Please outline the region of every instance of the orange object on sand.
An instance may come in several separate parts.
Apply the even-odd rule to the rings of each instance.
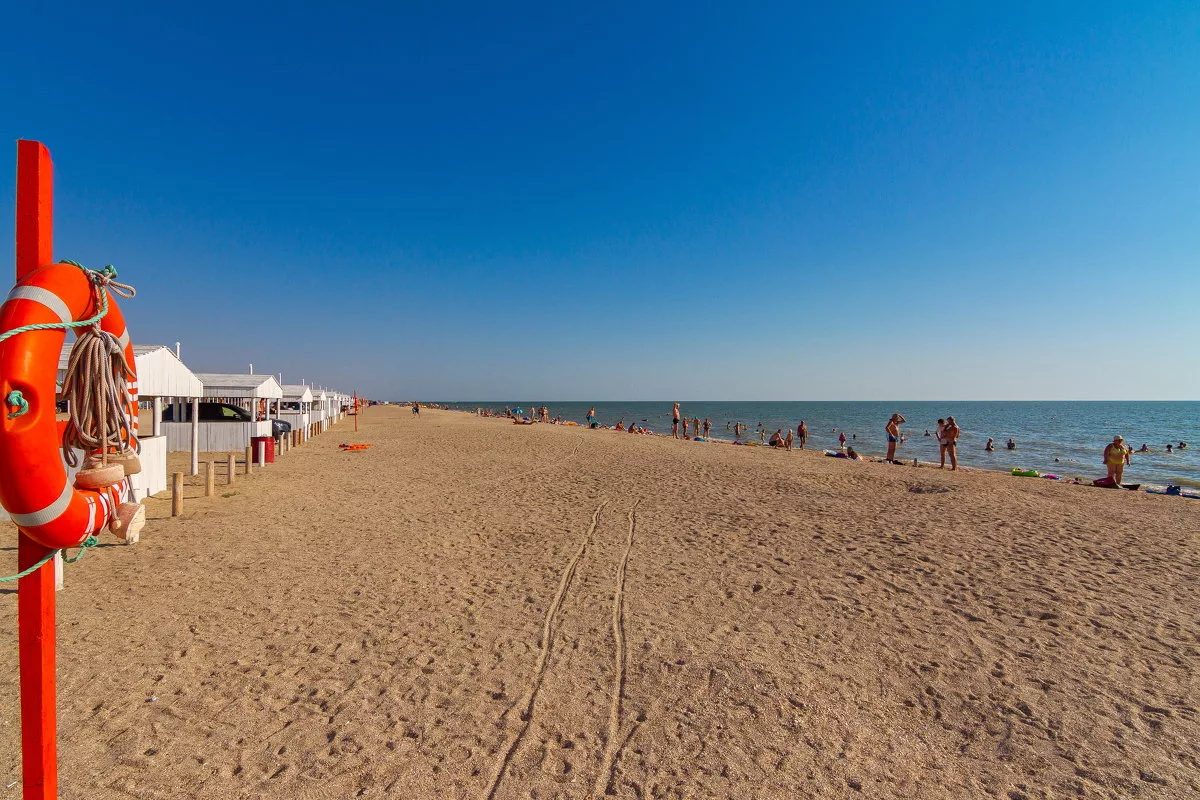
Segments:
[[[97,488],[81,488],[70,484],[60,455],[61,439],[55,416],[57,368],[67,332],[60,328],[25,331],[0,342],[0,401],[18,391],[29,407],[23,414],[12,411],[0,414],[0,475],[0,503],[27,536],[48,548],[74,547],[109,524],[116,515],[130,484],[125,476],[114,485]],[[67,264],[52,264],[34,270],[21,279],[0,308],[0,332],[35,324],[79,321],[97,315],[92,280],[81,268]],[[136,370],[132,346],[123,316],[110,294],[107,313],[99,327],[119,340],[131,377],[127,379],[129,403],[125,410],[130,434],[135,436],[138,423]]]
[[[372,444],[351,444],[343,443],[338,446],[344,451],[358,451],[365,450],[373,446]]]

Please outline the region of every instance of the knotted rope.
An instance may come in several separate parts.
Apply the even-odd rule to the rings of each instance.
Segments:
[[[94,535],[89,535],[79,545],[80,550],[75,557],[68,556],[66,548],[53,550],[48,553],[35,564],[13,575],[0,577],[0,583],[15,581],[34,573],[61,552],[66,563],[73,564],[81,560],[88,550],[98,544],[98,538]]]
[[[78,339],[72,348],[62,392],[68,403],[70,418],[63,435],[63,456],[69,466],[77,466],[75,449],[86,452],[99,451],[102,465],[107,466],[110,447],[118,453],[137,452],[139,446],[128,416],[128,411],[132,402],[127,382],[135,376],[124,355],[124,349],[115,335],[101,329],[101,321],[108,312],[108,291],[128,299],[137,294],[133,287],[116,282],[117,272],[110,264],[101,270],[88,270],[75,262],[64,261],[84,269],[92,283],[95,306],[101,310],[86,327],[73,324],[81,328]]]

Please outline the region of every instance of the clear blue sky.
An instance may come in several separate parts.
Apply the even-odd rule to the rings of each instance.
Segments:
[[[137,342],[183,342],[185,359],[196,371],[273,371],[387,398],[704,399],[1198,399],[1200,386],[1200,2],[1064,3],[444,3],[362,5],[221,3],[126,6],[21,3],[4,11],[0,32],[0,129],[5,139],[40,138],[56,158],[57,256],[119,267],[140,292],[126,307]],[[0,157],[0,236],[11,242],[13,160]]]

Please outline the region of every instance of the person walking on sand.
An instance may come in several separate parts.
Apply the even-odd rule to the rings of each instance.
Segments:
[[[419,402],[413,402],[411,408],[412,406],[412,413],[417,416],[421,415],[420,414],[420,406]]]
[[[586,420],[589,428],[596,423],[595,414],[596,410],[594,406],[588,409],[586,416]]]
[[[1130,464],[1130,450],[1124,443],[1123,437],[1119,435],[1114,437],[1113,442],[1106,447],[1103,454],[1104,462],[1107,468],[1107,477],[1119,486],[1122,482],[1124,467]]]
[[[785,449],[789,451],[793,449],[793,445],[794,439],[790,426],[786,436],[784,442]]]
[[[797,432],[799,443],[799,448],[804,450],[809,432],[806,424],[802,419],[798,425]]]
[[[676,401],[673,405],[672,414],[672,438],[679,438],[680,408],[680,404]],[[685,430],[685,436],[686,434],[686,428]]]
[[[892,463],[900,463],[895,460],[895,451],[900,439],[899,425],[905,423],[906,419],[900,413],[894,413],[889,420],[885,427],[888,445],[887,452],[886,461]]]
[[[951,471],[957,471],[957,451],[956,449],[957,441],[961,432],[953,416],[946,417],[946,423],[942,432],[943,442],[942,448],[943,458],[942,468],[944,468],[944,460],[945,454],[949,456],[951,463]]]
[[[846,437],[844,432],[839,434],[839,448],[844,450],[846,445]]]

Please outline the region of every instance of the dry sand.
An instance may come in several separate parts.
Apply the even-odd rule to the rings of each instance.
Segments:
[[[140,545],[100,547],[66,571],[67,588],[59,594],[60,760],[63,798],[585,798],[597,789],[624,798],[1179,798],[1200,796],[1198,693],[1200,502],[976,473],[963,474],[545,425],[523,427],[459,414],[372,407],[356,437],[349,421],[211,499],[190,499],[184,518],[170,519],[169,500],[150,500],[151,519]],[[0,682],[0,787],[20,779],[14,593],[0,595],[4,662]],[[335,445],[356,440],[375,443],[366,453],[341,453]]]

